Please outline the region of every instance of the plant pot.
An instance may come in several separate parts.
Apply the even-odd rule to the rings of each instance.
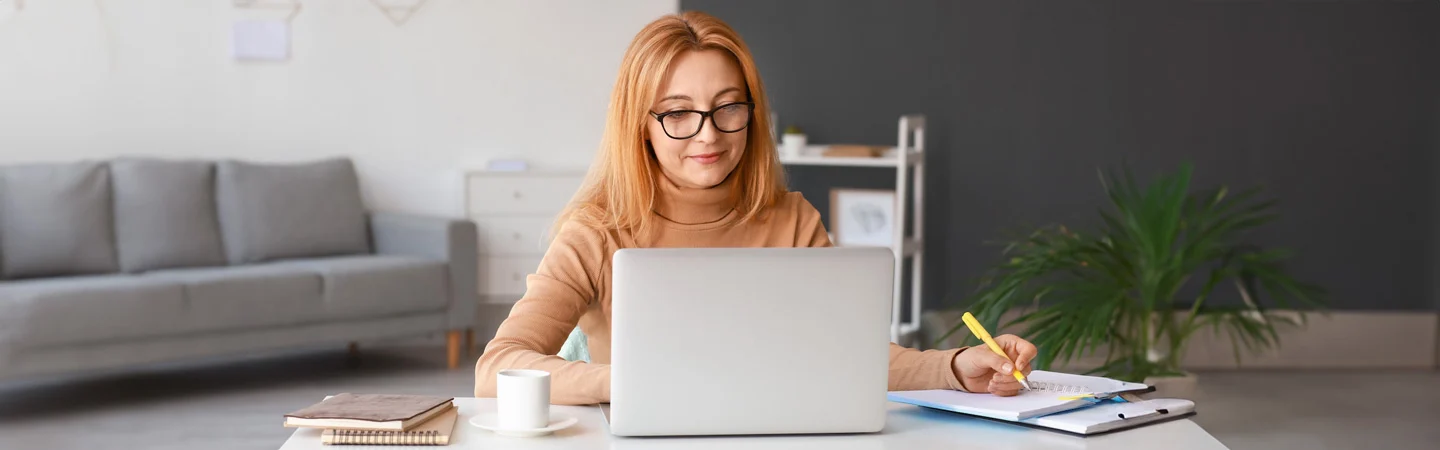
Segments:
[[[807,136],[803,134],[787,133],[782,136],[782,149],[785,155],[789,157],[796,157],[800,156],[807,144]]]
[[[1174,398],[1192,400],[1199,394],[1198,377],[1195,373],[1186,372],[1184,376],[1157,376],[1147,377],[1143,383],[1154,387],[1156,391],[1143,395],[1144,398]]]

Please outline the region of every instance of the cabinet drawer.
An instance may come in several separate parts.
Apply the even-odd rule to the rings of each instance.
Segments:
[[[479,233],[479,254],[484,255],[511,256],[534,256],[543,255],[548,244],[547,240],[554,220],[548,217],[489,217],[482,216],[473,218]]]
[[[484,258],[480,259],[479,289],[482,294],[523,294],[526,290],[526,279],[529,274],[535,273],[541,260],[540,256],[527,257]]]
[[[563,209],[582,184],[583,178],[578,175],[495,175],[491,176],[470,176],[467,183],[468,197],[468,212],[475,215],[504,214],[525,214],[542,215],[553,218]]]

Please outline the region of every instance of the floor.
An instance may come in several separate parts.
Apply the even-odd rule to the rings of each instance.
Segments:
[[[337,392],[392,392],[462,396],[471,396],[472,370],[443,370],[443,349],[428,345],[401,345],[363,350],[359,361],[348,359],[343,349],[285,354],[245,360],[212,361],[79,378],[0,384],[0,449],[277,449],[291,432],[280,425],[282,415]],[[1196,421],[1232,449],[1434,449],[1440,437],[1440,372],[1202,372]]]

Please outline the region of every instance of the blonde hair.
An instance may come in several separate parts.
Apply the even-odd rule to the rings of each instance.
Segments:
[[[741,68],[750,100],[756,104],[747,130],[747,147],[730,177],[734,178],[739,218],[737,224],[756,219],[786,193],[783,169],[779,165],[771,132],[768,101],[751,53],[736,32],[719,19],[704,13],[691,11],[663,17],[652,22],[637,34],[624,55],[611,98],[599,152],[583,186],[557,221],[557,228],[571,220],[599,230],[628,230],[639,237],[653,226],[653,211],[660,168],[645,140],[650,110],[665,76],[676,57],[687,51],[722,50],[733,56]]]

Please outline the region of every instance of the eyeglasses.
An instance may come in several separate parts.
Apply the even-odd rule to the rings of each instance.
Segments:
[[[755,103],[747,102],[736,102],[718,106],[710,111],[686,110],[678,110],[661,113],[649,112],[660,123],[667,136],[673,139],[681,140],[693,137],[699,133],[703,127],[706,118],[708,117],[719,132],[734,133],[743,130],[749,125]]]

